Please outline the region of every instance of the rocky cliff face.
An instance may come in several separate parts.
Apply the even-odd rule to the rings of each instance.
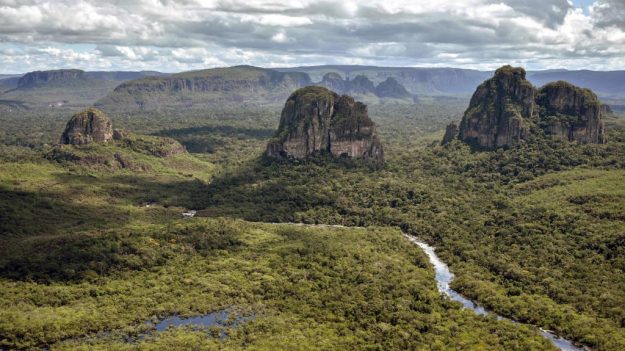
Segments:
[[[383,163],[383,148],[377,137],[374,123],[369,119],[366,105],[356,101],[351,97],[345,95],[341,96],[325,88],[312,86],[297,90],[288,98],[283,109],[278,130],[275,137],[267,146],[267,154],[273,157],[302,159],[318,153],[327,153],[337,157],[361,158]]]
[[[78,145],[87,144],[93,142],[107,142],[113,138],[113,133],[112,124],[109,118],[101,111],[95,108],[91,108],[74,115],[68,122],[60,140],[60,144],[67,144]]]
[[[543,130],[548,135],[582,143],[605,143],[604,127],[601,118],[601,106],[595,94],[591,90],[579,88],[565,82],[549,83],[537,91],[526,78],[525,69],[505,66],[496,71],[494,77],[481,84],[475,92],[459,126],[458,138],[478,149],[494,149],[513,145],[526,138],[532,130]]]
[[[601,116],[601,104],[595,94],[588,89],[583,89],[563,81],[558,81],[546,85],[538,91],[536,102],[540,107],[540,126],[544,129],[546,134],[572,141],[583,143],[605,143],[604,125]]]
[[[537,110],[535,104],[535,89],[525,78],[526,73],[524,69],[505,66],[496,71],[494,77],[481,84],[473,95],[460,125],[459,138],[477,148],[490,149],[512,145],[528,135],[530,122],[536,116]]]
[[[29,72],[19,79],[17,84],[18,88],[31,88],[45,85],[53,83],[65,83],[73,81],[82,81],[88,78],[84,71],[75,69],[63,69],[61,70],[39,71]]]

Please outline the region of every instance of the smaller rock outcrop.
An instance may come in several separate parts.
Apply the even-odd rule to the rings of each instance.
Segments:
[[[341,75],[335,72],[329,72],[324,75],[319,85],[338,93],[343,93],[347,91],[347,83],[341,76]]]
[[[441,145],[446,145],[458,137],[459,132],[459,128],[457,124],[455,122],[451,122],[446,128],[446,129]]]
[[[370,79],[363,75],[358,75],[352,79],[343,79],[340,74],[333,72],[329,72],[324,75],[321,82],[317,84],[340,94],[354,94],[365,95],[369,94],[376,95],[376,88],[374,84]]]
[[[323,87],[311,86],[297,90],[288,98],[282,111],[279,127],[277,133],[267,146],[267,155],[272,157],[302,159],[320,153],[325,153],[337,157],[361,158],[378,162],[383,162],[383,149],[376,133],[375,125],[369,118],[366,105],[356,101],[352,97],[345,95],[341,96]]]
[[[408,92],[404,86],[399,83],[396,79],[392,77],[388,77],[387,79],[376,86],[375,90],[377,97],[401,98],[405,98],[413,96]]]
[[[564,81],[559,81],[547,84],[538,91],[536,101],[540,109],[540,126],[546,134],[570,141],[576,141],[582,143],[605,143],[604,123],[601,118],[601,104],[596,96],[591,90],[577,87]]]
[[[90,108],[72,116],[72,117],[68,122],[64,131],[61,137],[60,144],[67,144],[78,145],[87,144],[93,142],[107,142],[113,138],[113,133],[112,124],[109,118],[101,110],[94,108]]]
[[[370,79],[363,75],[358,75],[352,79],[348,81],[349,87],[349,92],[356,94],[375,94],[375,88],[374,84]]]
[[[352,95],[373,95],[382,98],[409,98],[413,96],[393,77],[389,77],[377,85],[366,76],[361,74],[356,76],[352,79],[343,79],[339,73],[333,72],[329,72],[324,75],[322,79],[317,85],[324,87],[339,94]]]

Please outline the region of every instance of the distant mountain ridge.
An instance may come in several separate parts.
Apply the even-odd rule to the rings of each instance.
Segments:
[[[402,99],[412,102],[414,97],[392,77],[376,85],[364,75],[345,80],[337,73],[327,73],[320,81],[314,82],[307,73],[295,71],[283,72],[276,70],[244,65],[239,66],[184,72],[164,77],[154,77],[142,78],[126,82],[120,85],[106,97],[96,102],[96,106],[106,110],[152,110],[186,108],[204,108],[222,103],[251,104],[262,103],[266,104],[281,103],[295,90],[302,87],[316,85],[325,87],[340,94],[368,97],[376,101],[380,97]]]
[[[385,67],[348,65],[328,65],[270,69],[251,66],[239,66],[209,69],[169,74],[152,71],[97,71],[91,72],[73,69],[30,72],[22,76],[16,75],[0,76],[0,101],[10,101],[18,105],[46,107],[73,106],[82,108],[95,105],[106,110],[147,110],[193,108],[205,108],[221,104],[272,104],[281,103],[296,89],[310,85],[320,85],[341,94],[352,95],[371,105],[389,100],[411,103],[421,97],[468,99],[473,92],[474,88],[492,76],[493,72],[456,68]],[[548,82],[562,80],[583,88],[589,88],[617,111],[622,111],[625,104],[625,71],[590,71],[547,70],[527,72],[527,79],[538,88]]]
[[[5,91],[13,89],[15,89],[19,80],[21,77],[21,75],[0,75],[0,94]]]
[[[150,76],[164,76],[168,74],[152,71],[96,71],[90,72],[77,69],[57,69],[59,70],[35,71],[22,75],[12,75],[0,76],[0,105],[7,105],[1,101],[11,102],[11,107],[20,106],[27,108],[54,108],[66,106],[71,107],[87,107],[106,95],[122,82],[129,80]]]
[[[278,103],[286,99],[293,90],[309,85],[323,86],[338,93],[355,96],[371,105],[391,99],[398,101],[413,102],[421,96],[469,98],[475,87],[481,84],[492,76],[493,72],[454,68],[424,68],[327,65],[318,66],[269,69],[250,66],[238,66],[185,72],[163,77],[140,78],[122,84],[95,105],[105,109],[136,109],[149,110],[187,108],[204,108],[221,103],[253,104],[262,103]],[[590,88],[602,98],[615,96],[625,98],[625,71],[603,72],[555,70],[527,72],[527,80],[539,87],[550,81],[564,80],[583,88]]]
[[[169,76],[169,73],[164,73],[156,71],[87,71],[86,75],[95,78],[93,79],[109,80],[124,81],[142,78],[147,77],[160,77]]]
[[[57,85],[81,83],[89,80],[84,71],[76,69],[59,69],[61,70],[39,71],[30,72],[19,78],[17,85],[17,89],[26,89],[39,87],[49,85]]]
[[[557,71],[542,71],[528,72],[528,78],[535,86],[542,86],[553,81],[566,81],[577,86],[590,89],[599,95],[608,97],[616,95],[625,95],[625,70],[613,71],[599,71],[581,70],[573,71],[559,70]]]
[[[284,100],[290,93],[298,88],[313,84],[307,74],[299,72],[283,72],[251,66],[235,66],[232,67],[183,72],[165,77],[149,77],[129,81],[118,86],[107,96],[97,102],[96,106],[109,110],[120,110],[132,109],[151,110],[185,108],[200,108],[215,104],[228,102],[241,103],[275,102]]]
[[[385,81],[380,82],[377,86],[367,77],[363,75],[358,75],[351,79],[343,79],[339,73],[331,72],[324,75],[321,81],[315,84],[331,90],[339,94],[354,95],[374,95],[378,97],[395,98],[401,99],[406,98],[412,98],[412,96],[397,80],[392,77],[388,77]]]
[[[347,79],[351,79],[357,76],[365,76],[376,85],[391,77],[413,94],[434,95],[451,95],[458,94],[467,95],[471,93],[473,88],[488,78],[492,73],[474,70],[451,68],[429,68],[364,66],[350,65],[328,65],[324,66],[294,67],[290,68],[276,68],[276,70],[287,72],[292,71],[304,72],[310,75],[313,81],[319,81],[326,73],[335,72]]]
[[[287,68],[276,68],[276,70],[286,72],[295,71],[304,72],[310,75],[313,81],[321,80],[324,75],[331,72],[337,73],[345,78],[352,78],[358,75],[363,75],[375,83],[379,83],[390,77],[394,78],[412,94],[433,95],[461,95],[468,96],[473,93],[475,87],[491,77],[495,71],[482,71],[469,69],[453,68],[394,67],[363,66],[353,65],[325,65],[321,66],[307,66]],[[536,86],[542,86],[549,82],[562,80],[567,81],[577,86],[591,89],[601,97],[621,96],[625,94],[625,70],[613,71],[599,71],[553,69],[540,71],[527,71],[527,79]]]
[[[18,78],[22,76],[23,75],[17,74],[0,74],[0,80],[3,80],[11,78]]]
[[[61,69],[57,70],[35,71],[27,73],[18,79],[17,84],[17,89],[26,89],[30,88],[43,87],[51,84],[56,85],[73,84],[82,83],[95,80],[112,81],[123,81],[136,79],[151,76],[165,76],[166,74],[154,71],[97,71],[89,72],[77,69]]]

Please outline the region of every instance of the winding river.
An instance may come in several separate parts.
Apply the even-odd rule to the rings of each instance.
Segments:
[[[420,241],[414,237],[404,234],[407,239],[421,248],[427,255],[435,270],[435,278],[437,282],[438,290],[449,297],[453,300],[459,302],[467,308],[472,310],[479,315],[487,315],[492,313],[468,299],[464,297],[457,292],[450,288],[450,284],[454,277],[453,273],[451,273],[448,267],[436,254],[434,248],[425,243]],[[589,349],[585,347],[578,347],[568,340],[561,338],[554,334],[539,328],[541,335],[548,339],[559,349],[563,351],[588,351]],[[511,321],[515,323],[521,323],[510,319],[495,314],[498,319]]]

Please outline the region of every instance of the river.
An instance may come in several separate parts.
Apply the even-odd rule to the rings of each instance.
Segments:
[[[427,255],[435,270],[435,277],[437,284],[438,290],[449,297],[453,300],[461,303],[462,305],[480,315],[494,314],[498,319],[505,320],[509,320],[515,323],[521,323],[495,314],[478,305],[450,288],[450,284],[454,277],[453,273],[451,273],[448,267],[436,254],[434,248],[410,235],[404,234],[407,239],[421,248]],[[542,336],[548,339],[559,349],[563,351],[588,351],[589,349],[585,347],[578,347],[570,341],[542,329],[539,329]]]

